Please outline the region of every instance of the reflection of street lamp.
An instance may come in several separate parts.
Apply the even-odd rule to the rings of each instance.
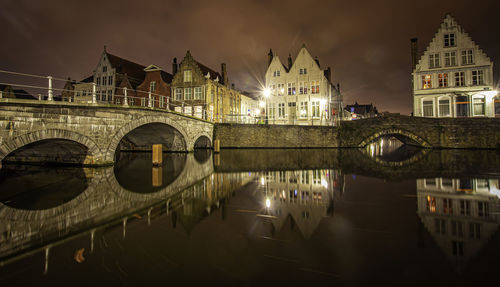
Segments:
[[[265,88],[263,92],[263,93],[265,100],[265,123],[268,124],[268,109],[267,100],[271,93],[271,90],[269,88]]]

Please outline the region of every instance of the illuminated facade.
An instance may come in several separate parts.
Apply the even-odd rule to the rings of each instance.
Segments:
[[[425,227],[450,260],[460,267],[468,260],[478,252],[497,230],[500,222],[500,181],[496,179],[461,179],[439,178],[429,178],[425,179],[417,179],[418,214]]]
[[[416,39],[412,39],[413,71],[412,75],[413,89],[413,115],[423,117],[491,117],[500,116],[500,99],[494,86],[493,77],[493,63],[490,59],[461,27],[452,16],[448,14],[422,56],[417,58],[418,50]]]
[[[342,117],[343,112],[342,101],[342,97],[339,90],[339,86],[335,87],[331,81],[331,71],[330,67],[324,70],[321,69],[318,58],[314,59],[304,45],[303,45],[293,63],[290,55],[287,66],[283,65],[278,56],[273,54],[272,51],[269,52],[268,67],[265,77],[266,81],[264,86],[269,90],[269,95],[262,96],[263,113],[267,118],[269,124],[334,124],[334,122]]]

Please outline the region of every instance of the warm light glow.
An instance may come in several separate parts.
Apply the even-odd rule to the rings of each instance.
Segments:
[[[265,102],[264,101],[260,101],[259,104],[260,107],[263,108],[265,107]]]
[[[265,185],[265,181],[264,177],[261,177],[261,184],[264,185]]]
[[[269,198],[266,198],[266,203],[265,201],[266,208],[270,208],[271,206],[271,202]]]
[[[281,88],[280,92],[283,93],[284,93],[284,88]]]
[[[491,91],[486,91],[476,94],[477,95],[484,95],[489,97],[493,97],[497,95],[499,92],[495,90]]]
[[[326,188],[328,188],[328,184],[326,180],[324,179],[321,180],[321,185]]]
[[[256,109],[255,112],[256,115],[259,115],[261,111],[260,109]]]
[[[266,98],[270,96],[271,94],[271,90],[269,88],[265,88],[263,91],[263,94]]]

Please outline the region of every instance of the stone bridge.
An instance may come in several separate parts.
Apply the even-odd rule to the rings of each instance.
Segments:
[[[164,150],[173,151],[192,151],[195,147],[211,147],[213,132],[213,123],[171,111],[142,107],[101,104],[80,104],[63,102],[33,101],[9,99],[0,99],[0,160],[37,162],[48,163],[52,162],[91,165],[104,165],[113,164],[116,152],[120,150],[150,150],[152,144],[163,144]]]
[[[454,148],[491,149],[500,148],[500,118],[427,118],[396,115],[390,115],[374,118],[342,122],[338,127],[323,126],[257,125],[227,124],[217,124],[215,128],[214,139],[219,139],[221,148],[344,148],[362,148],[377,139],[384,136],[394,136],[406,144],[428,148]]]

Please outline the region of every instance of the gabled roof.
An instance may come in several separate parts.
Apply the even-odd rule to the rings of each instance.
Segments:
[[[204,76],[208,76],[206,75],[209,74],[211,80],[214,80],[218,78],[219,83],[224,84],[224,80],[220,73],[215,71],[208,67],[202,64],[195,60],[194,62],[197,64],[201,71]]]
[[[163,81],[170,84],[172,82],[173,76],[173,75],[167,72],[163,71],[161,67],[160,67],[156,65],[152,64],[150,65],[144,69],[145,72],[149,72],[160,71],[160,75]]]
[[[144,70],[146,67],[142,65],[133,62],[109,53],[106,50],[105,53],[110,63],[117,73],[126,74],[134,88],[144,80],[145,74]]]
[[[80,81],[80,83],[89,83],[93,82],[93,78],[94,76],[92,75],[88,77],[83,79],[83,80]]]

